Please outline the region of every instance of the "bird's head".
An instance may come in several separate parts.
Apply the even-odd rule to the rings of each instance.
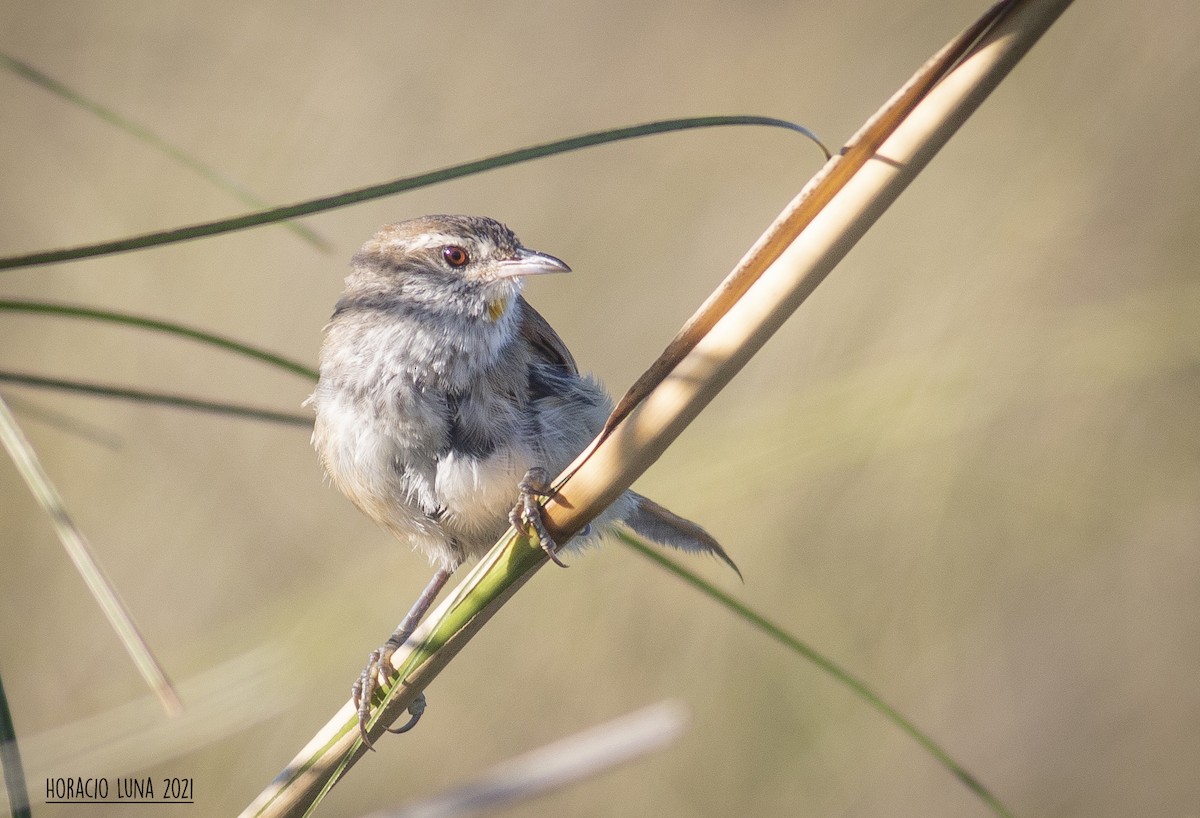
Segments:
[[[354,258],[352,272],[347,278],[346,298],[380,299],[384,304],[463,315],[495,322],[508,311],[520,290],[523,276],[569,272],[570,268],[558,258],[525,248],[510,229],[493,219],[475,216],[433,215],[388,225],[366,242]]]

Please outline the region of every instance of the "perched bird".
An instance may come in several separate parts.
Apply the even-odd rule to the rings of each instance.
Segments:
[[[425,555],[438,571],[390,639],[372,654],[353,690],[364,738],[372,693],[391,672],[390,656],[408,638],[452,572],[465,561],[485,554],[512,523],[535,531],[556,562],[556,547],[541,525],[538,497],[600,430],[611,408],[611,400],[598,381],[580,373],[569,350],[548,323],[521,295],[523,276],[571,271],[559,258],[525,248],[510,229],[488,217],[433,215],[385,226],[358,251],[329,324],[320,357],[320,379],[310,400],[316,414],[313,444],[331,481],[369,518]],[[628,490],[570,544],[587,543],[620,522],[654,542],[688,551],[713,553],[737,570],[721,546],[699,526]]]

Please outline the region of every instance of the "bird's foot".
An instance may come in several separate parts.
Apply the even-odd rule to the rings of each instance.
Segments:
[[[520,495],[517,503],[509,514],[510,521],[515,529],[527,535],[535,533],[541,547],[553,562],[561,567],[568,567],[557,556],[558,546],[546,528],[544,522],[540,500],[549,497],[554,493],[545,470],[539,467],[532,467],[526,473],[523,479],[518,485]]]
[[[386,686],[394,672],[391,662],[391,657],[408,636],[399,639],[394,635],[385,644],[370,653],[365,667],[351,689],[352,700],[357,710],[359,728],[364,744],[370,749],[374,750],[373,743],[368,734],[368,727],[371,716],[371,705],[375,693]],[[393,733],[404,733],[414,728],[426,709],[426,698],[421,692],[407,708],[411,719],[399,728],[386,728]]]
[[[371,706],[374,695],[387,685],[394,672],[391,662],[391,657],[408,636],[399,639],[394,635],[385,644],[370,653],[365,667],[351,689],[352,700],[357,711],[359,728],[364,744],[370,749],[374,750],[373,743],[368,734],[368,727],[371,716]],[[399,728],[386,728],[393,733],[404,733],[414,728],[426,709],[426,698],[421,692],[407,708],[411,719]]]
[[[373,749],[367,730],[370,718],[371,703],[375,693],[382,687],[386,686],[394,671],[391,660],[396,650],[404,644],[412,634],[453,572],[453,568],[443,567],[437,570],[393,634],[381,647],[370,654],[366,666],[351,689],[353,703],[357,711],[360,732],[367,747]],[[410,720],[400,728],[388,728],[389,732],[403,733],[415,727],[425,710],[426,701],[422,691],[409,706]]]

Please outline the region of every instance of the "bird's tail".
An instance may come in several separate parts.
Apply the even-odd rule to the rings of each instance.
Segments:
[[[699,525],[677,515],[651,500],[635,492],[629,491],[635,502],[633,510],[624,517],[623,523],[638,534],[658,544],[693,553],[711,553],[729,565],[741,577],[741,572],[719,543]]]

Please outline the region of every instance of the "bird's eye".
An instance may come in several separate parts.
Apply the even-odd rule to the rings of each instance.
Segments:
[[[455,245],[449,245],[442,248],[442,257],[451,267],[461,267],[468,263],[470,259],[468,252],[462,247]]]

